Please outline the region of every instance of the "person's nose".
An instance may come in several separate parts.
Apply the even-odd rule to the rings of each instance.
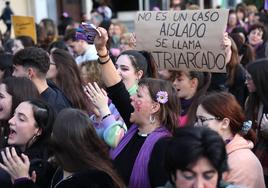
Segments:
[[[118,68],[116,69],[118,74],[121,76],[122,76],[120,68]]]
[[[14,116],[12,116],[12,118],[8,121],[9,125],[14,125]]]
[[[205,183],[203,179],[204,178],[198,177],[197,177],[195,181],[194,186],[193,188],[205,188]]]

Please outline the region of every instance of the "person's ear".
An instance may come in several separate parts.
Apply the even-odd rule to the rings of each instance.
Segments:
[[[39,127],[36,133],[36,136],[40,136],[42,133],[42,129],[40,128]]]
[[[30,67],[27,69],[27,74],[29,79],[32,80],[32,78],[35,76],[36,72],[35,74],[35,69],[34,69]]]
[[[196,89],[198,86],[198,79],[196,78],[192,78],[194,79],[191,79],[190,83],[191,81],[191,88],[192,88]]]
[[[141,70],[137,71],[138,80],[139,79],[141,79],[143,75],[143,70]]]
[[[221,126],[222,129],[225,130],[229,128],[230,120],[229,118],[224,118],[221,122],[222,125]]]
[[[153,114],[159,111],[160,109],[160,104],[158,102],[154,102],[151,109],[152,114]]]

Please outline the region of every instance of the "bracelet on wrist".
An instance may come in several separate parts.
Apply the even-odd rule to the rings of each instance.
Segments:
[[[104,58],[109,56],[109,52],[106,48],[106,54],[104,55],[100,55],[98,52],[97,54],[100,58]]]
[[[14,184],[18,184],[22,182],[24,182],[33,181],[28,177],[21,177],[19,178],[18,178],[14,180]]]
[[[110,113],[102,117],[102,121],[103,120],[111,115]]]
[[[104,61],[101,61],[99,57],[97,60],[97,62],[102,65],[106,64],[107,63],[112,59],[109,57],[108,60]]]

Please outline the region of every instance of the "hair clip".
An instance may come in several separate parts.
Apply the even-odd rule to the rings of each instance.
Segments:
[[[168,102],[168,93],[165,91],[158,91],[156,95],[158,97],[156,99],[159,103],[164,104],[167,102]]]
[[[246,135],[251,128],[252,126],[252,121],[250,120],[243,122],[243,124],[241,132],[245,135]]]

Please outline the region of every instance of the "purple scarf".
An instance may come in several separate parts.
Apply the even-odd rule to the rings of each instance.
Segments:
[[[129,184],[128,188],[151,188],[150,183],[148,171],[148,165],[153,148],[155,144],[159,139],[164,137],[171,136],[171,134],[165,127],[161,126],[155,130],[147,137],[140,150],[134,164],[130,178]],[[110,151],[110,155],[113,160],[118,156],[131,139],[136,133],[138,128],[137,125],[132,125],[117,147],[115,149],[111,150]]]
[[[250,45],[254,48],[255,51],[259,49],[258,48],[262,45],[263,45],[263,42],[259,43],[253,46],[254,45]]]

